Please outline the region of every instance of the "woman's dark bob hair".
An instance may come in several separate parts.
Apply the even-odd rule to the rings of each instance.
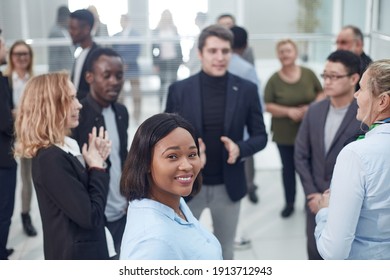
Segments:
[[[151,164],[154,147],[157,143],[175,129],[180,127],[188,131],[193,138],[198,149],[198,157],[199,155],[199,143],[193,127],[190,123],[180,116],[176,114],[166,113],[161,113],[153,116],[144,121],[136,131],[132,144],[123,168],[120,184],[121,192],[127,199],[129,201],[137,199],[147,198],[150,190],[149,172]],[[194,182],[194,184],[190,196],[197,194],[200,190],[202,182],[202,177],[200,172]]]

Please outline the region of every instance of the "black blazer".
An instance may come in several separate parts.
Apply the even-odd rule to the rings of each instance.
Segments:
[[[37,154],[32,160],[32,176],[36,192],[43,226],[44,250],[45,259],[108,259],[108,252],[104,226],[105,222],[104,211],[108,192],[109,178],[109,173],[93,170],[87,171],[77,158],[56,146],[39,149]]]
[[[14,139],[13,134],[14,122],[12,114],[12,107],[13,109],[12,99],[11,95],[8,89],[8,84],[5,78],[0,71],[0,168],[10,168],[16,166],[16,162],[13,156],[13,152],[12,151]]]
[[[87,70],[87,62],[91,54],[94,50],[98,48],[98,46],[94,41],[93,44],[85,59],[80,76],[79,87],[78,85],[77,92],[77,97],[80,101],[81,100],[86,97],[87,94],[89,93],[90,87],[85,78]],[[74,76],[75,64],[75,62],[72,69],[71,80],[73,81]]]
[[[101,110],[97,103],[92,98],[89,94],[85,99],[81,100],[83,107],[80,112],[79,125],[72,130],[72,136],[78,143],[81,150],[84,143],[88,143],[88,134],[94,126],[98,129],[102,126],[106,129],[106,125],[104,121],[104,118],[101,113]],[[128,150],[127,148],[128,144],[128,134],[127,132],[129,124],[129,115],[127,110],[125,106],[116,102],[112,104],[112,105],[116,118],[117,129],[119,134],[120,146],[120,156],[122,165],[122,169],[127,156]]]
[[[223,155],[223,174],[227,192],[232,201],[238,201],[247,194],[247,186],[245,176],[243,159],[256,153],[264,148],[267,143],[267,135],[263,119],[257,86],[253,83],[232,74],[228,72],[228,77],[225,114],[224,127],[224,135],[233,140],[240,147],[240,158],[232,165],[227,163],[228,153],[224,148]],[[200,83],[200,75],[199,73],[184,80],[173,83],[169,88],[167,102],[165,112],[177,113],[189,121],[195,128],[200,138],[203,134],[202,105]],[[250,137],[244,141],[244,128],[247,127]]]

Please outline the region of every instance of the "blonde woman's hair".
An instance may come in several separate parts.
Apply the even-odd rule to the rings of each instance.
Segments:
[[[367,68],[364,75],[367,75],[367,89],[370,93],[369,99],[373,100],[383,94],[387,94],[390,95],[390,59],[383,59],[371,63]],[[375,121],[379,114],[379,112],[374,112],[373,104],[374,103],[370,101],[369,108],[369,113],[363,118],[362,123],[370,125]]]
[[[369,65],[366,71],[368,72],[369,76],[368,75],[367,85],[371,92],[373,97],[377,97],[382,94],[390,94],[390,59],[383,59],[374,62]]]
[[[276,51],[278,51],[280,47],[281,46],[287,44],[291,44],[294,48],[297,53],[298,53],[298,47],[297,45],[293,40],[289,39],[283,39],[279,41],[278,41],[276,45]]]
[[[71,132],[66,127],[66,120],[72,101],[70,96],[71,92],[69,75],[65,72],[55,72],[48,74],[41,75],[31,78],[26,85],[19,109],[18,110],[15,125],[16,140],[15,151],[15,155],[28,158],[34,157],[39,149],[47,147],[56,144],[63,144],[65,136]]]
[[[30,58],[30,62],[26,70],[30,77],[34,76],[33,75],[33,51],[31,46],[24,41],[23,40],[19,40],[14,42],[9,51],[8,65],[4,72],[6,76],[11,76],[11,74],[15,71],[15,67],[14,63],[12,59],[12,56],[16,47],[20,45],[26,46],[26,47],[28,50]]]

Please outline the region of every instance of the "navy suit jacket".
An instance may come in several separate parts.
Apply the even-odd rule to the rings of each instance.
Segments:
[[[267,134],[265,128],[257,87],[254,83],[243,79],[228,72],[228,77],[223,135],[228,137],[236,143],[240,149],[240,155],[235,164],[227,164],[228,153],[225,148],[222,155],[224,183],[228,194],[232,201],[237,201],[246,195],[247,191],[243,160],[261,150],[267,145]],[[165,112],[177,113],[189,121],[194,127],[199,137],[203,136],[202,103],[202,99],[200,83],[200,75],[199,73],[184,80],[178,81],[172,84],[169,88]],[[248,130],[250,137],[244,141],[244,128]]]
[[[295,142],[295,162],[296,170],[300,177],[304,190],[306,196],[312,193],[322,193],[329,188],[336,159],[339,153],[352,136],[359,134],[362,125],[360,121],[356,120],[357,107],[356,100],[352,102],[327,152],[325,154],[324,133],[324,129],[326,120],[330,105],[330,99],[324,100],[311,104],[300,126]]]

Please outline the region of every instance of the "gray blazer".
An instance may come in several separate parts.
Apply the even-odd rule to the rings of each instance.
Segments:
[[[351,104],[339,128],[327,153],[325,155],[324,134],[324,128],[330,104],[330,100],[326,99],[319,102],[313,103],[309,108],[300,126],[295,142],[295,162],[296,170],[300,177],[304,190],[306,196],[312,193],[323,192],[330,187],[330,183],[337,156],[343,147],[347,144],[349,140],[361,131],[361,122],[356,119],[357,105],[355,99]]]

